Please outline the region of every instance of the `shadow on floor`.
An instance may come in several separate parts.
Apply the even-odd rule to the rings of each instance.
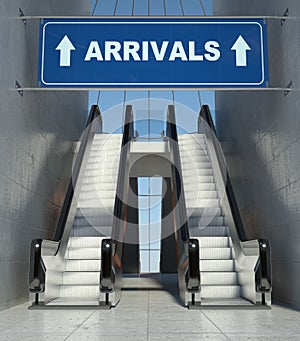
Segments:
[[[122,284],[122,291],[166,291],[172,295],[179,305],[183,306],[184,305],[179,295],[178,280],[178,276],[179,275],[175,274],[148,273],[150,274],[129,274],[123,275]]]

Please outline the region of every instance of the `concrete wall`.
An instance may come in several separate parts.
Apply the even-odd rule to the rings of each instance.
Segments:
[[[20,6],[26,15],[80,15],[89,13],[89,0],[0,0],[0,126],[0,310],[28,298],[28,265],[30,241],[34,238],[49,238],[53,234],[70,176],[74,144],[80,135],[87,115],[87,93],[43,92],[25,92],[22,98],[14,89],[16,79],[23,87],[37,87],[37,69],[39,24],[39,20],[28,20],[26,27],[18,18]]]
[[[226,159],[242,216],[249,238],[265,237],[270,239],[272,244],[273,285],[273,299],[300,308],[300,292],[299,288],[300,278],[300,94],[299,90],[285,96],[282,91],[239,92],[235,93],[217,92],[216,97],[216,112],[217,127],[220,137],[227,150]],[[268,27],[270,76],[271,86],[279,86],[284,87],[292,80],[295,88],[300,89],[300,18],[296,20],[289,20],[282,26],[279,20],[268,20]],[[264,1],[258,0],[249,1],[231,0],[214,0],[214,14],[219,15],[282,15],[288,6],[291,16],[300,16],[300,2],[296,0],[287,1],[281,0]]]

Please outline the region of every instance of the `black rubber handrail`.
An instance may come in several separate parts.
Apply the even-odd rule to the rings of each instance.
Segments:
[[[255,269],[256,291],[262,293],[262,303],[265,304],[265,293],[270,292],[272,288],[272,280],[271,257],[271,249],[270,242],[265,239],[258,239],[259,253],[259,260],[257,264]],[[232,214],[238,236],[241,242],[248,240],[234,193],[228,172],[226,169],[226,193],[229,204]],[[208,105],[203,105],[201,108],[200,114],[199,116],[205,120],[217,138],[217,133],[212,118],[210,109]],[[213,138],[214,147],[217,148],[216,144]],[[201,123],[199,120],[199,124]]]
[[[181,239],[185,242],[189,240],[189,232],[187,220],[187,215],[186,211],[184,191],[182,183],[182,175],[180,155],[178,143],[178,137],[177,130],[175,113],[175,109],[173,105],[169,105],[168,108],[167,122],[166,133],[166,137],[170,139],[170,153],[173,159],[172,170],[173,182],[176,187],[176,194],[175,201],[179,206],[180,220],[184,222],[180,229],[181,233]],[[179,200],[181,196],[182,196],[182,200]]]
[[[248,241],[247,237],[243,224],[240,214],[240,213],[234,193],[227,169],[226,171],[226,192],[228,199],[230,207],[239,238],[242,241]],[[204,104],[201,108],[200,115],[207,123],[212,130],[215,135],[216,137],[217,135],[216,129],[215,127],[212,118],[209,106]],[[216,149],[215,141],[213,140]]]
[[[200,278],[199,255],[199,245],[198,240],[190,239],[189,232],[183,184],[180,154],[178,142],[178,138],[174,105],[169,105],[168,109],[166,135],[169,140],[170,152],[172,164],[171,169],[171,174],[173,186],[173,192],[175,201],[175,205],[178,205],[179,218],[175,220],[180,225],[176,227],[180,229],[180,235],[181,239],[179,241],[177,235],[178,272],[179,286],[181,288],[184,281],[185,290],[192,294],[192,300],[191,304],[195,305],[195,293],[200,292]]]
[[[60,241],[63,235],[71,204],[73,199],[74,193],[74,189],[76,186],[79,174],[84,156],[89,137],[92,127],[92,123],[98,116],[101,125],[101,115],[99,107],[97,105],[93,105],[90,110],[89,116],[86,124],[85,129],[75,161],[73,168],[72,175],[67,191],[61,212],[60,217],[58,222],[53,240],[56,241]]]
[[[131,105],[126,105],[125,118],[123,130],[122,146],[120,156],[117,185],[114,208],[114,216],[112,230],[112,235],[111,239],[105,239],[102,244],[102,258],[100,276],[100,291],[106,294],[106,305],[110,304],[108,297],[109,293],[120,287],[121,278],[123,270],[123,242],[125,234],[124,225],[127,218],[127,196],[129,189],[129,176],[128,172],[129,168],[129,160],[131,143],[134,139],[134,132],[133,111]]]

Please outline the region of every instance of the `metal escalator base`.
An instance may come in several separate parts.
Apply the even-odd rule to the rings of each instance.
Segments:
[[[102,302],[100,303],[98,300],[94,299],[80,299],[75,298],[73,299],[57,298],[50,302],[46,304],[40,302],[38,306],[34,304],[28,308],[31,309],[38,310],[59,309],[67,309],[65,308],[72,309],[101,309],[106,310],[111,308],[110,304],[107,305]]]
[[[270,307],[266,305],[256,304],[254,304],[246,299],[239,297],[241,298],[220,298],[216,299],[212,298],[204,298],[202,299],[200,305],[198,301],[196,305],[189,304],[188,307],[190,309],[204,310],[206,309],[210,310],[215,309],[227,309],[225,310],[232,309],[256,309],[261,310],[270,309]]]

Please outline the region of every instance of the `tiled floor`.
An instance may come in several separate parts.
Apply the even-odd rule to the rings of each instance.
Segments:
[[[28,310],[28,304],[23,304],[0,312],[0,340],[71,340],[100,340],[107,341],[116,340],[120,341],[127,340],[133,341],[184,340],[190,341],[207,339],[212,340],[300,340],[300,312],[277,306],[273,306],[272,310],[217,310],[207,309],[202,311],[198,310],[189,310],[179,305],[176,299],[170,292],[154,288],[150,290],[144,290],[134,291],[131,285],[127,285],[127,290],[122,292],[122,300],[116,308],[108,311],[102,310],[81,310],[71,309],[65,310],[61,309],[49,310]]]

